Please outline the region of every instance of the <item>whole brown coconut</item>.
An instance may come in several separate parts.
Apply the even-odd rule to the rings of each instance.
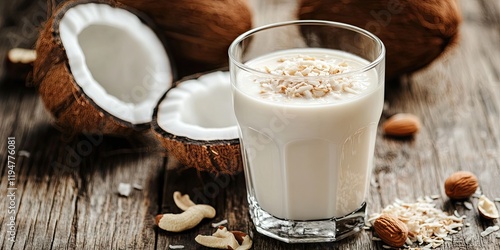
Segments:
[[[246,0],[144,0],[140,1],[136,0],[117,0],[142,12],[152,18],[164,33],[169,45],[173,48],[172,53],[173,59],[179,70],[179,74],[184,76],[190,74],[218,68],[227,65],[228,58],[227,53],[228,47],[235,38],[252,27],[252,15],[248,4]]]
[[[299,19],[319,19],[347,23],[363,28],[373,33],[383,41],[387,49],[386,78],[390,80],[406,73],[411,73],[426,66],[441,55],[445,49],[456,43],[458,39],[461,17],[456,0],[408,0],[404,1],[392,0],[380,0],[374,1],[356,0],[331,1],[327,0],[300,0],[298,14]]]
[[[33,75],[33,84],[37,87],[42,100],[48,110],[55,117],[55,126],[64,132],[72,135],[80,133],[94,133],[116,135],[128,135],[135,131],[146,131],[150,126],[151,118],[147,121],[136,122],[122,119],[108,112],[114,108],[96,104],[96,98],[92,99],[79,84],[74,74],[76,69],[71,67],[68,58],[68,48],[64,46],[61,36],[60,25],[66,13],[74,8],[86,5],[94,9],[98,8],[93,6],[104,6],[103,9],[119,9],[125,11],[134,17],[134,27],[143,24],[142,20],[129,11],[127,7],[114,1],[100,0],[80,0],[78,1],[69,1],[61,5],[57,9],[44,25],[36,44],[36,50],[37,56],[34,62]],[[127,89],[131,87],[123,84],[116,72],[109,72],[101,70],[107,77],[109,85],[115,89]],[[171,86],[171,76],[170,67],[165,67],[166,74],[165,81],[162,77],[160,90],[165,91]],[[158,51],[149,52],[148,56],[153,53],[166,56],[160,60],[169,63],[162,45],[157,38],[154,43],[155,49],[162,48]],[[113,63],[109,57],[102,60],[95,60],[98,65],[93,68],[106,67]],[[128,71],[133,72],[126,77],[131,77],[137,69],[136,64],[129,68],[114,67],[114,70],[124,72]],[[102,41],[97,39],[96,34],[86,35],[89,41]],[[160,98],[162,93],[158,93],[156,99],[147,102],[155,102],[151,107],[151,116],[156,102]],[[108,27],[95,22],[88,25],[95,31],[95,27]],[[116,45],[113,41],[106,42],[108,47],[101,48],[100,52]],[[99,79],[88,66],[92,75],[88,78],[95,78],[99,85]],[[141,87],[150,87],[154,85],[139,85],[143,82],[131,83]],[[133,62],[140,59],[133,56],[127,60]],[[88,64],[90,58],[75,58],[84,61]],[[77,42],[73,42],[71,46],[83,46]],[[145,59],[152,64],[159,61]],[[74,30],[74,26],[69,26],[70,33]],[[78,26],[82,24],[84,19],[80,19]],[[89,50],[100,46],[89,46]],[[79,39],[83,32],[76,35]],[[133,34],[134,30],[130,32],[122,34]],[[95,55],[100,56],[94,51],[90,51]],[[144,102],[137,102],[137,105],[144,104]],[[152,73],[148,75],[143,75],[151,78]],[[154,38],[154,32],[149,33]],[[148,69],[141,69],[144,73]],[[153,84],[158,85],[155,79]],[[126,41],[135,39],[122,39]],[[131,52],[126,50],[123,54]],[[155,87],[154,92],[159,90]],[[156,69],[149,69],[155,72]],[[81,43],[81,40],[75,39]]]

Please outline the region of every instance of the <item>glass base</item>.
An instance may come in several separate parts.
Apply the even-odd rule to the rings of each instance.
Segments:
[[[281,241],[289,243],[301,243],[330,242],[337,241],[354,234],[360,231],[364,225],[366,214],[366,203],[364,202],[358,209],[347,215],[342,217],[322,220],[306,221],[296,221],[276,218],[262,209],[253,198],[249,197],[249,202],[250,214],[257,231],[262,234]]]

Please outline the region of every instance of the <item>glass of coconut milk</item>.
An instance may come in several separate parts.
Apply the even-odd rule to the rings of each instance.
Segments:
[[[258,232],[285,242],[323,242],[336,241],[359,231],[364,224],[366,213],[366,197],[372,170],[377,127],[382,112],[384,97],[385,50],[382,42],[374,35],[360,28],[345,24],[325,21],[302,20],[278,23],[257,28],[243,34],[235,40],[229,49],[230,68],[234,109],[239,128],[250,214]]]

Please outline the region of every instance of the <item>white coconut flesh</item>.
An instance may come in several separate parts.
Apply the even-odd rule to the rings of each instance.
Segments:
[[[220,71],[201,76],[197,79],[189,80],[181,83],[177,86],[169,91],[158,107],[157,120],[158,126],[165,131],[176,136],[186,137],[195,140],[211,141],[212,140],[224,140],[237,139],[238,135],[237,122],[235,117],[232,103],[230,77],[228,72],[220,72]]]
[[[66,51],[71,72],[76,82],[85,94],[98,106],[113,116],[133,124],[150,123],[155,106],[161,97],[171,85],[172,81],[171,69],[167,54],[160,40],[148,26],[142,23],[140,19],[129,11],[104,4],[89,3],[78,5],[68,10],[60,21],[59,29],[62,43]]]

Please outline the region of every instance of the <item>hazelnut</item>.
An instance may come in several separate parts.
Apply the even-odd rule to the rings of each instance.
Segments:
[[[381,239],[387,244],[393,247],[402,247],[405,243],[407,239],[408,235],[408,229],[406,225],[400,220],[396,217],[392,215],[388,214],[383,214],[375,220],[373,224],[375,231],[379,237]]]
[[[445,189],[446,195],[452,199],[458,199],[456,200],[464,199],[468,198],[473,195],[478,187],[478,180],[476,176],[472,173],[467,171],[459,171],[454,173],[447,178],[445,182]]]

